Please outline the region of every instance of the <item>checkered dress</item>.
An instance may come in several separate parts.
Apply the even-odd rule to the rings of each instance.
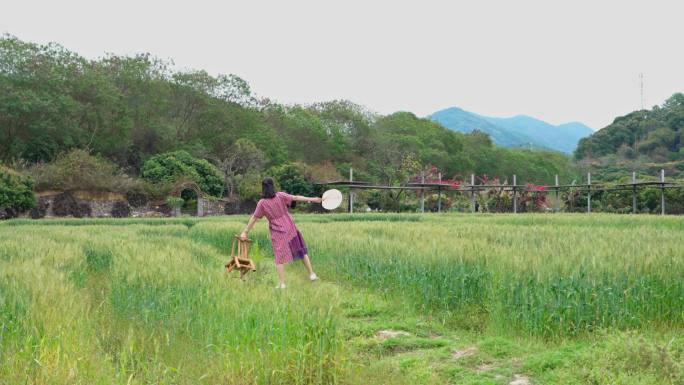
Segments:
[[[258,218],[266,217],[269,222],[269,227],[276,264],[290,263],[294,259],[300,259],[308,253],[307,248],[301,234],[298,230],[288,210],[288,208],[293,200],[294,196],[283,192],[277,192],[275,197],[261,199],[258,203],[255,211],[254,216]]]

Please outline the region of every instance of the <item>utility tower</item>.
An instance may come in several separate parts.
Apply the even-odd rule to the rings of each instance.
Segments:
[[[640,92],[641,110],[645,109],[644,108],[644,84],[643,73],[641,73],[639,74],[640,84]]]

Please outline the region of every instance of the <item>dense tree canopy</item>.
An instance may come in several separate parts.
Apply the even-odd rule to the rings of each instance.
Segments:
[[[218,169],[206,160],[194,158],[188,152],[181,150],[172,152],[164,153],[153,156],[144,163],[142,171],[142,177],[146,180],[153,183],[170,184],[187,179],[197,184],[201,190],[207,193],[218,197],[222,196],[224,189],[223,177]]]
[[[313,189],[310,183],[297,165],[293,164],[286,164],[276,167],[271,170],[273,177],[279,185],[280,189],[294,195],[298,195],[309,196],[313,193]]]
[[[167,63],[149,55],[123,56],[108,55],[97,60],[88,60],[56,44],[40,45],[5,36],[0,39],[0,161],[8,163],[19,160],[31,163],[52,162],[74,148],[113,162],[131,177],[142,177],[153,182],[165,181],[182,176],[195,180],[198,162],[189,166],[190,159],[203,160],[201,165],[213,181],[202,186],[212,194],[255,195],[255,190],[246,184],[254,183],[269,170],[289,170],[283,165],[296,163],[311,170],[324,170],[329,179],[336,171],[339,179],[353,166],[357,179],[396,184],[434,165],[447,178],[468,178],[470,173],[508,179],[515,172],[521,182],[551,182],[555,173],[568,180],[576,174],[570,159],[558,153],[495,147],[487,135],[477,132],[465,134],[446,129],[435,122],[404,111],[383,117],[349,101],[335,101],[304,105],[284,105],[256,98],[245,81],[234,75],[213,76],[203,71],[176,71]],[[681,118],[662,112],[668,127],[681,127]],[[674,139],[662,132],[658,137],[675,147]],[[678,108],[676,100],[661,109],[669,111]]]
[[[684,133],[684,94],[678,93],[671,97],[661,106],[656,106],[649,110],[636,111],[625,116],[616,118],[613,123],[590,136],[581,140],[575,153],[576,159],[595,158],[613,154],[617,154],[625,158],[634,158],[643,155],[654,161],[658,162],[684,160],[684,142],[682,137]]]

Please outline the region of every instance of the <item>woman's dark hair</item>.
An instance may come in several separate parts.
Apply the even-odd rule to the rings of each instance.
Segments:
[[[273,179],[269,177],[265,177],[262,181],[262,198],[271,198],[275,197],[276,193],[275,187]]]

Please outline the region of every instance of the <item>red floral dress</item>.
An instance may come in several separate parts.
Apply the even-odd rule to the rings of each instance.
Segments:
[[[275,197],[271,198],[262,198],[258,203],[254,215],[257,219],[265,216],[269,222],[269,227],[276,264],[290,263],[294,259],[300,259],[308,253],[307,248],[301,234],[298,230],[288,210],[288,208],[293,200],[294,196],[283,192],[277,192]]]

